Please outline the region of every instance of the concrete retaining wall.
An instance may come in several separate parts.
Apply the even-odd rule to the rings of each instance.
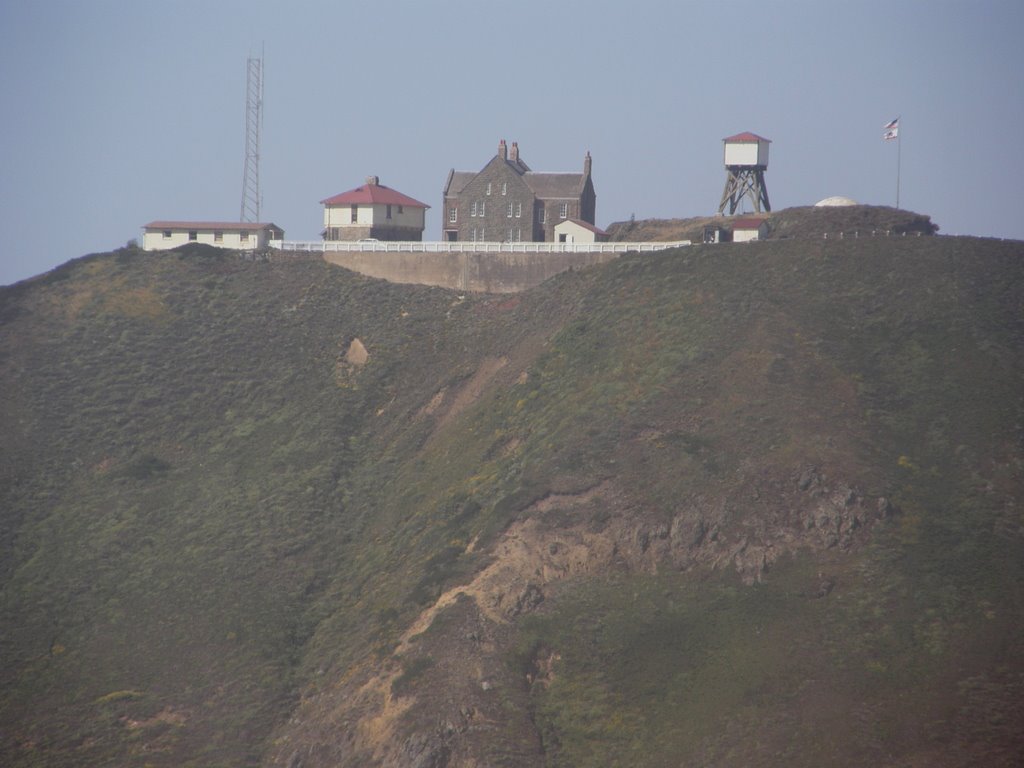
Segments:
[[[368,276],[380,278],[393,282],[429,285],[467,291],[501,293],[514,293],[533,287],[561,272],[610,261],[619,257],[619,253],[465,253],[327,252],[322,256],[326,261]]]

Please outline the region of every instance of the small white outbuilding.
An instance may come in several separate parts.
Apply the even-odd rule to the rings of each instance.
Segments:
[[[733,231],[732,236],[733,242],[749,242],[763,239],[767,235],[768,229],[767,221],[763,218],[751,217],[747,218],[738,218],[732,221]]]
[[[554,227],[556,241],[563,243],[585,243],[606,242],[609,238],[608,233],[592,224],[578,219],[570,218],[561,222]]]

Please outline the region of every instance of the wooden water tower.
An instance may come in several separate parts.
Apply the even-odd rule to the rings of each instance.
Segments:
[[[721,215],[729,205],[729,215],[734,215],[744,195],[750,198],[756,213],[767,212],[771,210],[764,178],[764,173],[768,164],[769,140],[749,132],[745,132],[724,139],[724,159],[727,172],[727,179],[718,211]]]

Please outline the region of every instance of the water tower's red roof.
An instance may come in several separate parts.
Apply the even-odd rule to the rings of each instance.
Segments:
[[[723,139],[724,142],[737,143],[745,143],[766,142],[770,143],[770,140],[750,132],[743,132],[727,138]]]

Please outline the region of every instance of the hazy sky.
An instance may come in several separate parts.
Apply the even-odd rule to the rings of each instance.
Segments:
[[[721,138],[747,129],[773,140],[766,183],[774,210],[842,194],[867,204],[895,204],[897,145],[881,139],[884,123],[901,116],[901,207],[931,215],[943,232],[1024,239],[1024,7],[1020,0],[787,1],[423,0],[284,2],[197,0],[0,0],[0,224],[3,234],[0,285],[22,280],[78,256],[123,245],[150,219],[239,219],[244,152],[246,58],[265,46],[265,105],[261,172],[264,219],[284,227],[287,239],[317,239],[322,227],[320,200],[359,185],[367,175],[429,204],[427,239],[439,238],[442,189],[449,169],[478,170],[495,154],[499,139],[518,141],[524,161],[538,171],[579,171],[586,151],[592,152],[598,225],[635,217],[686,217],[714,213],[724,185]]]

